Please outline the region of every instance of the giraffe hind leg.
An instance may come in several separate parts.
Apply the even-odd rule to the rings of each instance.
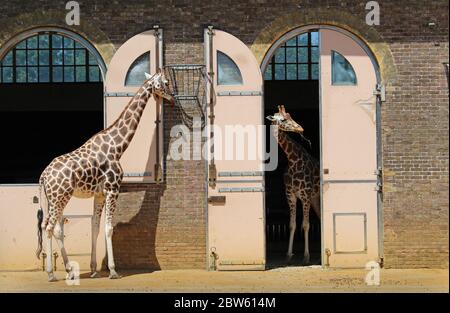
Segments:
[[[297,198],[294,193],[287,193],[287,199],[290,209],[290,217],[289,228],[290,232],[289,237],[288,251],[286,256],[287,258],[287,263],[291,262],[293,255],[293,245],[294,237],[296,229],[296,204]]]

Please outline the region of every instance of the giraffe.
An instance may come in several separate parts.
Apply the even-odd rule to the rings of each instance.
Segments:
[[[278,106],[279,112],[273,115],[267,117],[274,125],[278,126],[275,131],[278,142],[288,159],[288,166],[284,175],[284,180],[286,197],[290,208],[290,222],[289,226],[290,230],[287,257],[288,262],[292,259],[293,243],[296,226],[296,210],[297,197],[302,202],[303,210],[303,225],[305,245],[303,263],[308,264],[310,260],[309,247],[309,215],[311,206],[320,220],[320,169],[318,161],[311,156],[304,147],[297,143],[288,136],[286,132],[293,132],[303,134],[303,128],[293,120],[289,113],[286,113],[284,105]]]
[[[172,98],[168,93],[168,82],[160,71],[152,76],[146,73],[146,80],[112,125],[93,136],[80,147],[73,151],[55,158],[43,171],[39,180],[40,206],[38,213],[38,247],[36,254],[39,259],[42,248],[43,231],[46,239],[46,270],[49,282],[57,280],[53,272],[52,256],[52,236],[54,236],[60,249],[67,274],[67,278],[74,279],[74,273],[71,268],[64,245],[62,224],[63,210],[72,196],[80,198],[89,198],[94,197],[94,204],[92,220],[92,244],[90,269],[92,278],[98,277],[96,258],[96,246],[101,215],[105,207],[105,231],[109,273],[109,278],[113,279],[120,278],[115,269],[112,242],[113,227],[112,222],[123,174],[120,159],[132,140],[148,100],[152,95],[156,98],[164,98],[172,102]],[[44,220],[43,206],[46,210]]]

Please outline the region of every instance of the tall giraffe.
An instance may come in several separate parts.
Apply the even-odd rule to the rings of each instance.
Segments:
[[[112,222],[123,174],[120,162],[121,157],[129,145],[135,133],[146,105],[151,95],[173,101],[172,97],[168,95],[167,90],[168,83],[161,72],[151,76],[146,73],[147,79],[112,125],[92,137],[79,148],[71,152],[55,158],[44,170],[39,180],[41,204],[38,213],[38,248],[36,252],[38,259],[42,250],[42,231],[45,231],[47,256],[46,263],[46,269],[49,281],[56,281],[53,271],[52,258],[52,235],[54,236],[61,251],[66,270],[69,278],[73,279],[74,274],[70,266],[66,251],[64,247],[62,225],[63,210],[72,196],[80,198],[87,198],[94,197],[94,205],[92,221],[91,277],[98,277],[96,258],[96,246],[101,215],[104,207],[106,212],[105,229],[108,264],[110,272],[109,278],[113,279],[121,277],[116,273],[113,255],[112,237],[113,231]],[[46,209],[44,220],[43,209],[44,205]]]
[[[279,144],[286,155],[288,160],[288,166],[284,176],[284,180],[286,196],[290,209],[290,232],[287,256],[288,261],[292,260],[293,243],[296,226],[297,199],[301,200],[303,208],[303,225],[305,245],[303,263],[308,264],[310,260],[309,247],[309,227],[310,229],[309,216],[311,206],[320,220],[320,171],[319,162],[312,157],[303,146],[297,143],[288,136],[287,132],[303,133],[303,128],[293,120],[289,113],[286,113],[284,106],[278,106],[279,112],[273,115],[267,117],[273,124],[278,126],[275,134]]]

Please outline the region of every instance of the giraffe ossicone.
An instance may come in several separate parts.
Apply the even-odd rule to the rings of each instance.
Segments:
[[[52,236],[54,236],[60,249],[66,270],[72,278],[72,270],[64,247],[63,220],[63,211],[72,196],[84,198],[94,197],[94,204],[92,220],[91,277],[98,277],[96,257],[96,247],[101,215],[104,208],[106,214],[105,223],[105,230],[108,265],[111,279],[120,278],[115,269],[112,241],[113,227],[112,223],[123,175],[120,159],[128,147],[135,133],[144,110],[151,95],[172,101],[172,97],[168,92],[168,83],[163,74],[159,72],[154,75],[146,75],[147,79],[126,106],[118,118],[108,127],[93,136],[76,150],[55,158],[44,170],[39,179],[40,207],[38,214],[38,247],[36,254],[39,259],[42,248],[42,237],[46,238],[46,269],[49,281],[55,281],[52,260]]]
[[[286,155],[288,160],[288,166],[284,176],[285,191],[290,210],[290,222],[289,226],[290,230],[287,260],[290,261],[293,256],[293,242],[296,229],[296,223],[297,199],[301,200],[303,208],[303,217],[304,243],[304,263],[308,264],[310,260],[309,245],[309,216],[310,208],[312,208],[320,220],[320,169],[319,162],[303,147],[288,136],[286,132],[291,132],[303,134],[304,130],[285,110],[284,106],[282,105],[278,106],[279,111],[272,116],[265,117],[272,122],[276,127],[275,135],[280,146]]]

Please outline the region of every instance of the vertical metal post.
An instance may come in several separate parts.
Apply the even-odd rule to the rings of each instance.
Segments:
[[[210,122],[210,127],[211,159],[209,167],[209,171],[208,180],[210,188],[215,188],[216,185],[217,173],[214,156],[214,121],[215,117],[214,112],[214,102],[215,98],[214,85],[214,67],[213,56],[214,58],[213,49],[213,39],[214,33],[213,26],[208,26],[209,46],[209,65],[208,72],[210,87],[209,97],[210,115],[209,114]]]
[[[160,122],[161,124],[160,115],[160,106],[161,104],[157,102],[156,105],[156,118],[155,122],[156,126],[156,160],[154,166],[154,178],[156,182],[160,182],[162,179],[162,168],[160,162]],[[155,47],[155,68],[157,73],[162,71],[160,64],[160,30],[158,25],[154,25]],[[161,99],[162,103],[164,102],[164,99]]]

